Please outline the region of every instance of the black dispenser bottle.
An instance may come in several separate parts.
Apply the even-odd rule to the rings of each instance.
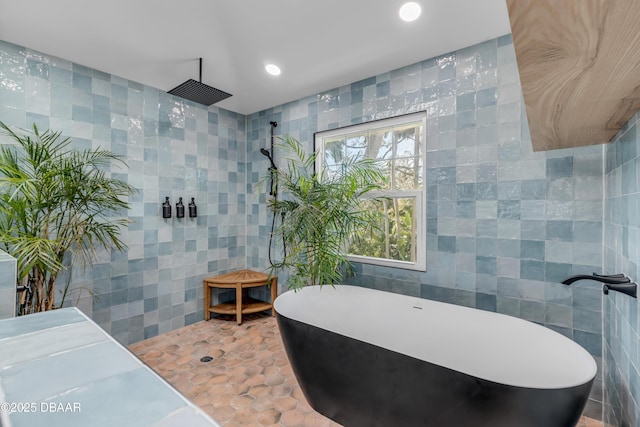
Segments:
[[[163,218],[171,218],[171,207],[168,196],[166,196],[165,201],[162,205],[162,214]]]
[[[192,197],[190,202],[188,205],[189,212],[189,216],[190,218],[194,218],[197,217],[197,207],[195,204],[194,198]]]
[[[182,201],[182,197],[180,197],[178,202],[176,204],[176,217],[179,218],[184,218],[185,212],[185,208]]]

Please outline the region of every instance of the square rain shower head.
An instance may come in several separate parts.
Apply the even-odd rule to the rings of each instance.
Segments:
[[[233,95],[205,84],[204,84],[193,79],[190,79],[176,87],[167,93],[208,106],[221,101]]]

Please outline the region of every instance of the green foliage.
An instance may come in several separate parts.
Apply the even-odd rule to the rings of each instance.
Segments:
[[[350,254],[379,258],[411,262],[416,260],[414,256],[415,250],[416,238],[414,226],[414,200],[409,198],[392,198],[373,201],[369,201],[369,209],[381,212],[380,221],[375,231],[364,234],[350,245],[349,250]]]
[[[346,248],[351,239],[371,230],[377,222],[376,212],[368,209],[363,196],[370,192],[381,188],[380,184],[384,181],[384,174],[373,159],[343,159],[341,170],[329,172],[326,168],[316,173],[314,166],[318,153],[306,154],[300,142],[287,135],[278,146],[284,154],[286,166],[272,172],[283,195],[282,199],[270,198],[268,205],[273,214],[284,219],[275,231],[275,239],[285,241],[286,250],[283,261],[273,269],[284,268],[291,272],[287,284],[289,288],[298,289],[307,285],[337,284],[341,281],[345,267],[348,273],[352,270],[347,258]]]
[[[0,131],[12,140],[12,144],[3,144],[0,148],[0,239],[4,250],[18,260],[18,283],[28,290],[22,294],[20,314],[48,310],[55,307],[54,286],[58,274],[66,268],[76,265],[83,268],[95,259],[97,248],[123,250],[126,246],[119,237],[120,229],[128,223],[127,219],[119,218],[130,206],[123,198],[133,194],[134,190],[128,183],[109,177],[109,169],[114,162],[127,166],[120,158],[105,150],[74,150],[69,147],[71,139],[61,137],[61,133],[48,130],[41,133],[34,124],[33,133],[17,133],[0,121]]]

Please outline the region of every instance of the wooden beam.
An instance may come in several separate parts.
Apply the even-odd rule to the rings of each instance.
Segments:
[[[537,151],[607,143],[640,108],[640,0],[507,0],[512,32],[533,147]]]

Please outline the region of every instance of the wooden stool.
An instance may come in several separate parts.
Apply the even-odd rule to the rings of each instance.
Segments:
[[[273,275],[270,279],[267,274],[250,270],[241,270],[238,271],[210,277],[204,279],[204,306],[205,320],[210,320],[211,313],[226,314],[235,314],[237,319],[237,324],[240,325],[242,321],[242,315],[272,309],[272,315],[275,316],[275,312],[273,309],[273,303],[277,296],[277,277]],[[211,288],[235,289],[236,293],[236,297],[235,302],[218,304],[214,306],[210,306],[211,302]],[[258,301],[247,296],[247,289],[254,287],[267,286],[268,284],[271,289],[271,302]]]

